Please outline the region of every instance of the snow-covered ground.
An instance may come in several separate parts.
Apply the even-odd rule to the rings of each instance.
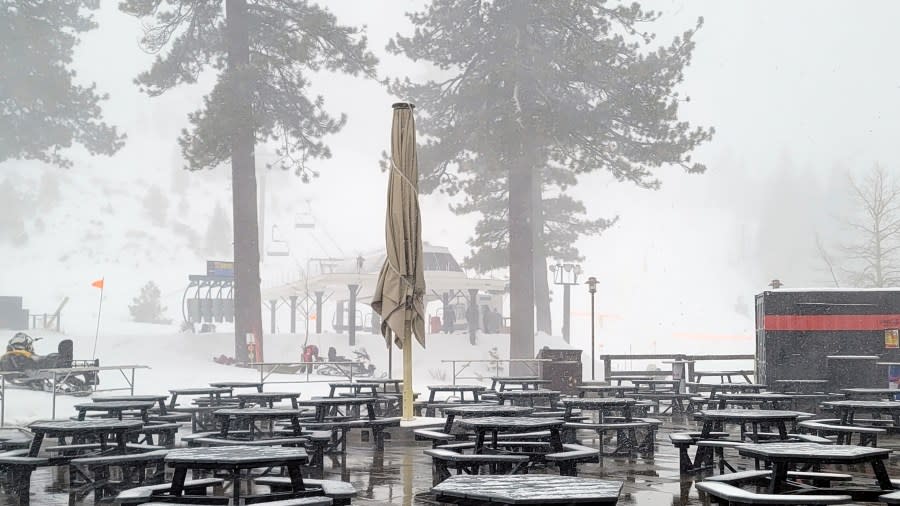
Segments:
[[[254,381],[259,379],[259,371],[215,363],[212,357],[233,355],[233,333],[203,334],[180,333],[175,325],[154,325],[112,321],[104,322],[97,348],[102,365],[147,365],[149,369],[136,371],[135,393],[164,393],[173,388],[203,387],[214,381]],[[426,349],[414,345],[414,390],[421,392],[427,391],[427,385],[452,382],[452,365],[445,360],[479,360],[509,357],[509,336],[505,334],[479,334],[477,345],[470,344],[466,333],[428,335]],[[365,349],[376,368],[376,376],[387,376],[388,354],[384,339],[379,335],[358,332],[356,347],[350,347],[347,334],[310,334],[309,343],[319,346],[321,356],[325,356],[329,347],[334,347],[339,355],[353,357],[352,350]],[[631,353],[752,353],[752,345],[740,339],[729,340],[719,336],[685,336],[677,341],[677,347],[660,343],[632,346]],[[51,415],[52,401],[50,393],[8,388],[6,396],[6,424],[22,424]],[[264,353],[267,362],[286,362],[300,360],[304,334],[265,335]],[[90,358],[94,338],[92,334],[63,335],[44,331],[32,331],[31,336],[44,338],[35,346],[40,354],[55,351],[58,341],[65,338],[73,338],[76,358]],[[299,391],[306,397],[328,394],[327,382],[341,379],[334,377],[312,375],[312,383],[273,383],[266,386],[269,391]],[[459,382],[470,382],[493,375],[496,371],[489,364],[475,363],[459,375]],[[74,413],[72,406],[88,399],[60,395],[57,399],[57,417],[66,417]],[[101,374],[101,388],[118,388],[128,386],[117,371],[107,371]],[[561,337],[537,335],[535,347],[570,348]],[[306,375],[274,374],[267,381],[302,381]],[[394,377],[401,377],[400,350],[394,349]],[[585,377],[590,375],[589,351],[583,357]],[[619,367],[644,368],[648,363],[623,363]],[[14,332],[0,330],[0,343],[4,343]],[[598,363],[598,374],[603,367]]]

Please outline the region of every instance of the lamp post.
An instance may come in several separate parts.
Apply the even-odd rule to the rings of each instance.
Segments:
[[[563,302],[563,320],[562,331],[563,337],[566,343],[570,343],[570,286],[578,284],[578,276],[582,273],[580,265],[565,263],[567,264],[558,263],[548,267],[553,276],[553,284],[563,286],[564,293]]]
[[[591,378],[593,382],[595,379],[595,351],[596,347],[595,340],[595,297],[597,281],[596,277],[590,276],[586,283],[588,285],[591,298]]]

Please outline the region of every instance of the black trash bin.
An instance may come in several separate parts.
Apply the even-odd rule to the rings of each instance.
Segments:
[[[552,381],[546,388],[559,391],[564,394],[570,395],[579,393],[575,386],[582,384],[582,365],[581,358],[582,350],[574,349],[556,349],[542,348],[538,353],[536,358],[552,360],[548,362],[540,362],[541,379]]]

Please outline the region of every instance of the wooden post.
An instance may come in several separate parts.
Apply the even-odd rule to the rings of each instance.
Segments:
[[[412,351],[413,343],[411,323],[408,318],[405,325],[403,340],[403,399],[402,420],[406,421],[410,421],[414,419],[413,408],[412,364]]]

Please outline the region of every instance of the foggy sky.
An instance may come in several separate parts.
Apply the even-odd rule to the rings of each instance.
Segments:
[[[706,18],[680,92],[692,99],[682,105],[682,118],[717,130],[714,140],[696,151],[694,158],[708,165],[707,175],[686,175],[674,168],[663,170],[663,190],[656,192],[634,189],[599,173],[584,177],[575,192],[595,216],[621,215],[620,222],[601,237],[581,240],[585,272],[601,280],[598,312],[611,315],[609,325],[629,337],[655,340],[686,332],[749,336],[753,321],[733,308],[742,298],[745,305],[775,276],[792,286],[824,284],[828,279],[820,270],[811,243],[814,231],[831,238],[841,233],[832,216],[844,194],[842,172],[867,170],[876,160],[891,169],[899,165],[895,136],[900,129],[900,71],[894,63],[900,35],[894,27],[900,8],[896,2],[778,1],[668,1],[642,2],[664,15],[646,29],[657,32],[660,44],[693,25],[698,16]],[[104,105],[106,120],[128,133],[127,145],[113,158],[92,158],[75,148],[69,178],[96,177],[122,185],[155,182],[167,188],[181,166],[176,137],[212,82],[211,78],[151,100],[139,93],[131,80],[153,60],[139,49],[140,22],[117,11],[116,2],[106,0],[97,16],[100,28],[85,35],[74,60],[80,81],[95,83],[112,97]],[[292,221],[295,203],[310,199],[320,222],[350,256],[382,245],[385,176],[376,165],[382,150],[389,148],[390,104],[395,101],[377,82],[324,74],[313,79],[314,90],[325,95],[327,110],[350,115],[346,129],[326,140],[335,156],[312,164],[322,175],[309,186],[281,171],[267,174],[270,196],[280,208],[267,208],[267,225]],[[324,2],[344,24],[366,25],[370,46],[380,58],[379,76],[422,78],[429,69],[385,53],[384,46],[395,32],[410,33],[403,13],[423,5],[421,1],[369,0]],[[461,260],[476,217],[452,215],[446,196],[435,195],[422,198],[424,240],[449,247]],[[227,200],[227,171],[176,176],[181,181],[203,180],[194,191],[197,199],[209,199],[209,181],[222,181],[216,199]],[[32,162],[12,162],[0,171],[57,170]],[[298,256],[331,254],[300,238]],[[588,311],[586,294],[577,293],[572,310],[582,315]],[[573,333],[584,337],[589,322],[582,316],[573,320]],[[163,272],[170,265],[162,261],[146,270]],[[259,166],[266,161],[267,149],[257,149]],[[557,293],[554,311],[555,330],[560,323]],[[9,287],[12,278],[0,279],[0,286]],[[83,212],[92,213],[89,201]]]

